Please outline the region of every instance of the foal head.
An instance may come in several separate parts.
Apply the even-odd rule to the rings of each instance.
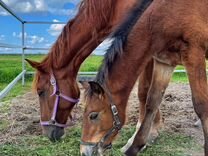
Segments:
[[[31,66],[37,70],[36,75],[34,81],[34,87],[39,97],[40,108],[41,120],[40,118],[42,128],[43,130],[43,134],[47,136],[51,141],[55,141],[59,139],[63,136],[64,132],[64,129],[67,125],[67,119],[72,116],[70,115],[73,107],[79,100],[78,101],[79,95],[79,90],[75,77],[61,70],[54,70],[54,71],[45,65],[45,64],[27,60]]]
[[[96,82],[82,82],[82,84],[86,90],[85,93],[85,98],[84,100],[85,104],[85,108],[83,117],[83,121],[81,142],[80,151],[82,155],[90,156],[94,154],[97,155],[103,155],[104,151],[111,148],[111,143],[117,134],[121,127],[124,121],[125,116],[121,115],[123,114],[118,114],[118,111],[112,100],[111,95],[108,94],[110,93],[106,89]]]

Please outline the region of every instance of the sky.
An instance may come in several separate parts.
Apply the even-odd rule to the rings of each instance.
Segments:
[[[78,6],[79,6],[80,0],[1,0],[19,17],[25,21],[41,21],[66,22],[72,18],[76,15]],[[55,41],[62,30],[65,24],[25,24],[25,44],[27,47],[44,48],[50,48]],[[21,35],[22,37],[21,28],[21,24],[11,15],[3,8],[0,5],[0,26],[1,24],[0,33],[0,43],[7,44],[17,45],[21,45]],[[103,54],[105,50],[109,45],[110,41],[108,40],[100,45],[94,53],[99,54]],[[7,53],[21,53],[21,49],[0,48],[0,54]],[[49,51],[35,51],[27,50],[26,53],[42,53],[42,52],[46,53]]]

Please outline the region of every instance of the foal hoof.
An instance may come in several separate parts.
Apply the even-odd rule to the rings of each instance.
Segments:
[[[145,145],[140,148],[141,149],[131,147],[124,152],[124,155],[129,156],[138,156],[138,153],[143,151],[146,147],[146,145]]]

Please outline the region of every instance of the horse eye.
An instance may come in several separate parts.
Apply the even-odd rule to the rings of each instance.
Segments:
[[[99,114],[98,112],[93,112],[89,114],[89,116],[90,120],[96,120],[98,118]]]
[[[42,90],[41,90],[37,91],[37,92],[39,96],[40,97],[44,96],[45,92]]]

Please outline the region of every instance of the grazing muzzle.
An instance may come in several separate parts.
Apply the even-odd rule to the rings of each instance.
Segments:
[[[54,142],[60,140],[60,139],[64,134],[64,128],[51,125],[49,126],[45,126],[43,130],[43,134],[50,139],[50,141]]]

